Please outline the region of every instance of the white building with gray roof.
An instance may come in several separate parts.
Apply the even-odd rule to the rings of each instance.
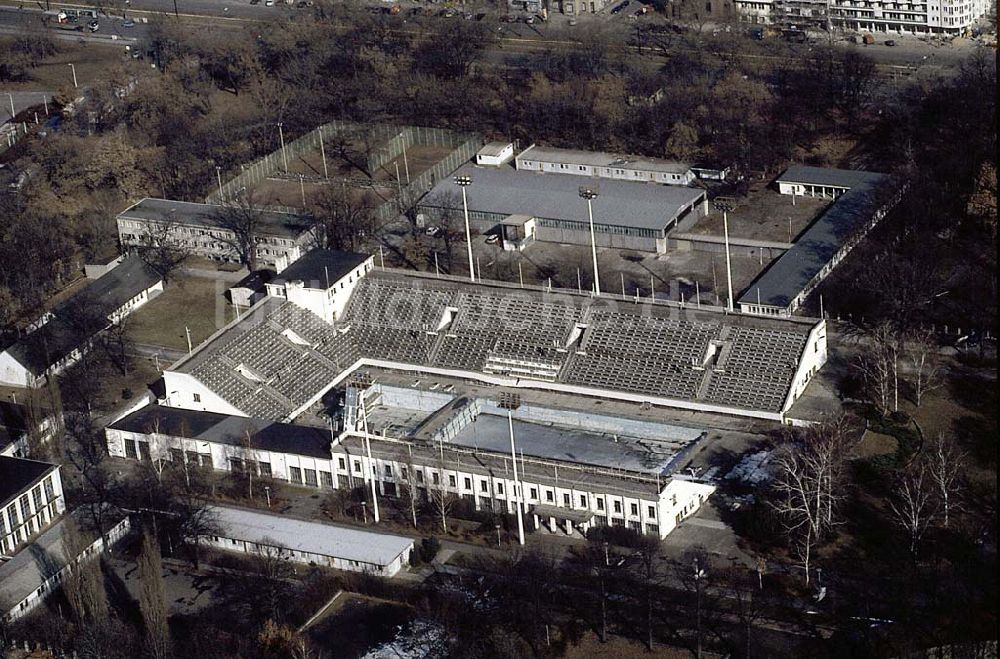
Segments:
[[[518,170],[567,174],[607,179],[683,186],[691,184],[696,178],[690,164],[634,155],[616,155],[608,153],[556,148],[532,145],[518,155],[515,161]]]
[[[598,192],[592,203],[597,246],[660,253],[666,252],[668,230],[691,213],[699,216],[708,211],[705,191],[697,188],[660,185],[622,180],[602,179],[597,181],[565,173],[542,173],[507,167],[483,167],[467,164],[457,170],[453,176],[440,181],[420,202],[420,212],[431,216],[443,209],[459,214],[463,211],[461,190],[453,178],[467,176],[473,181],[465,188],[470,219],[480,230],[487,231],[501,224],[511,215],[521,215],[533,218],[532,233],[524,239],[562,243],[590,245],[588,202],[579,195],[582,186]]]
[[[752,282],[740,297],[738,302],[741,312],[758,315],[789,316],[799,308],[817,285],[828,275],[886,214],[903,193],[890,190],[890,178],[883,174],[861,171],[801,166],[792,166],[775,181],[780,194],[829,198],[835,200],[824,213],[810,224],[791,248],[783,254]]]

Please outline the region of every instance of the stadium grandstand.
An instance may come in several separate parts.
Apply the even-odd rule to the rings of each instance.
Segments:
[[[324,394],[362,366],[452,376],[500,386],[544,390],[672,408],[784,421],[784,415],[826,359],[826,324],[808,319],[770,319],[667,304],[525,288],[494,282],[470,282],[393,270],[373,270],[359,281],[340,319],[330,325],[311,312],[280,299],[266,298],[164,373],[165,405],[288,422],[319,403]]]

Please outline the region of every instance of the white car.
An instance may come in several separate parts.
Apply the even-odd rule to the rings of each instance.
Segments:
[[[275,3],[275,1],[273,0],[265,0],[265,6],[269,7],[273,7]]]
[[[441,233],[441,229],[436,226],[429,226],[426,230],[426,235],[433,237],[437,236]]]

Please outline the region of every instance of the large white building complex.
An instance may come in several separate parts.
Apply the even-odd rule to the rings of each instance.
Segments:
[[[813,0],[736,0],[736,5],[741,14],[753,23],[805,26],[814,25],[857,31],[923,34],[963,34],[991,9],[988,0],[833,0],[829,2]]]

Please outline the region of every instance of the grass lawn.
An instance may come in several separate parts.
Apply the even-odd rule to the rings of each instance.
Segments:
[[[225,281],[179,275],[171,280],[162,294],[137,311],[132,317],[131,337],[135,343],[165,347],[182,351],[188,349],[184,328],[190,329],[192,345],[197,346],[217,330],[236,317],[235,312],[224,297],[228,286]]]

